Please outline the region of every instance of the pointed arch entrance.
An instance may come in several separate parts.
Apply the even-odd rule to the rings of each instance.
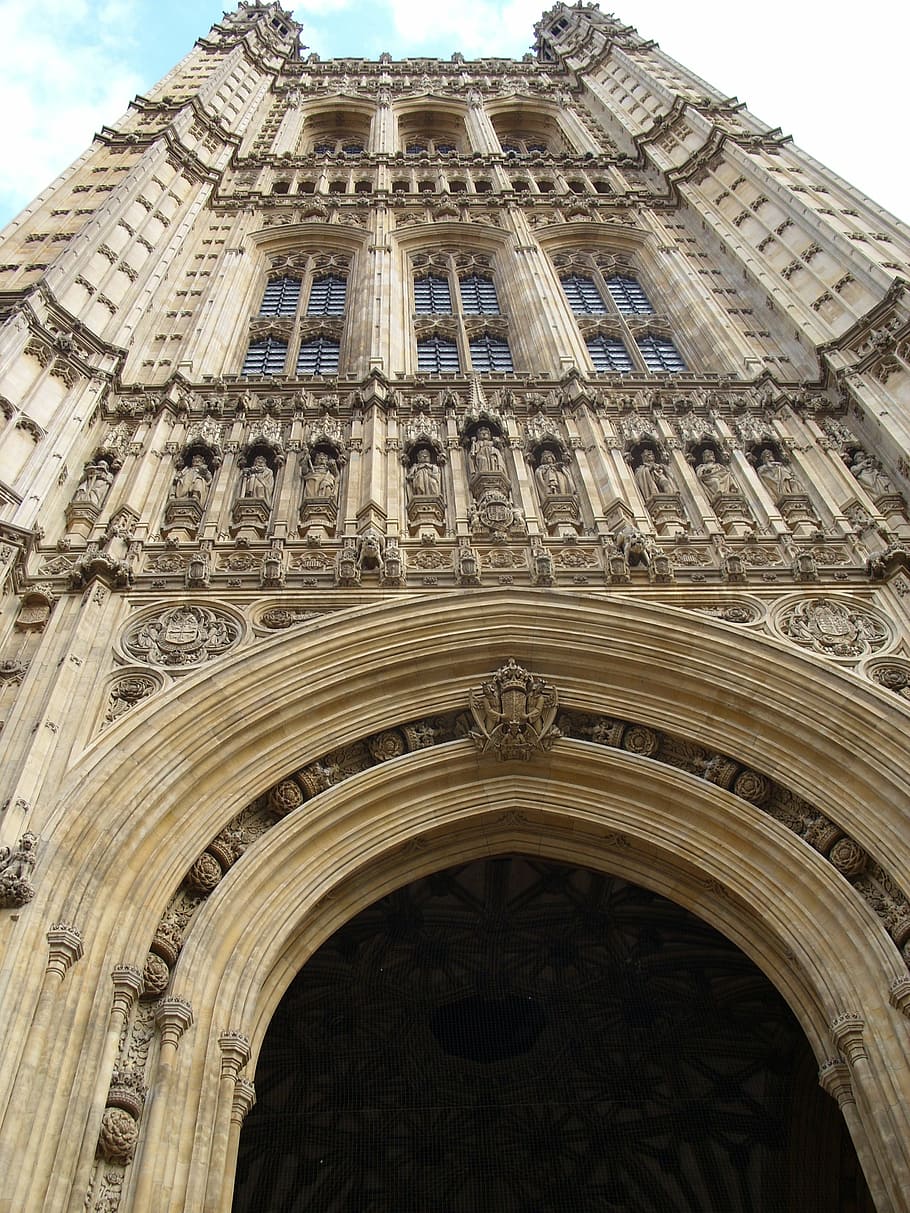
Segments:
[[[791,1011],[765,976],[739,949],[693,914],[649,889],[603,873],[538,857],[502,855],[452,866],[391,892],[347,922],[317,950],[285,992],[265,1036],[256,1071],[258,1101],[242,1131],[232,1213],[489,1213],[574,1213],[593,1209],[624,1213],[873,1213],[844,1121],[819,1086],[813,1054]]]

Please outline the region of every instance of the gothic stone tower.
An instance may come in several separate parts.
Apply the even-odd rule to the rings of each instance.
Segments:
[[[536,52],[520,60],[332,60],[301,54],[297,24],[276,3],[242,2],[2,233],[0,360],[0,713],[2,724],[0,1212],[230,1211],[243,1121],[255,1101],[263,1043],[286,989],[333,933],[411,881],[510,855],[632,889],[722,937],[788,1010],[834,1119],[852,1141],[869,1197],[811,1194],[773,1207],[745,1162],[740,1186],[713,1197],[688,1162],[689,1203],[575,1202],[574,1209],[910,1209],[910,839],[906,830],[910,669],[910,231],[763,123],[597,7],[557,5],[537,26]],[[420,1204],[351,1197],[349,1203],[264,1203],[246,1208],[420,1209]],[[441,1210],[494,1208],[451,1197]]]

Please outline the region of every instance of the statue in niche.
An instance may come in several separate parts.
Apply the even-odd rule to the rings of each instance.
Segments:
[[[654,450],[646,446],[642,452],[640,464],[633,471],[634,479],[642,498],[646,501],[657,495],[676,494],[677,487],[668,466],[657,459]]]
[[[172,485],[172,498],[180,500],[194,500],[202,505],[207,495],[213,477],[202,454],[196,453],[192,457],[188,465],[179,468],[174,477]]]
[[[777,458],[773,448],[765,447],[760,451],[756,464],[756,469],[759,477],[772,498],[776,501],[782,497],[801,493],[802,487],[792,468]]]
[[[731,472],[725,465],[718,462],[715,451],[710,447],[706,447],[702,453],[700,462],[696,468],[696,476],[704,489],[708,498],[713,503],[718,497],[736,492]]]
[[[338,463],[322,450],[317,450],[313,456],[306,452],[302,463],[303,485],[303,500],[317,500],[334,499],[337,493],[338,481]]]
[[[495,473],[504,474],[505,470],[498,439],[494,437],[489,427],[480,426],[471,441],[469,455],[472,474]]]
[[[406,473],[407,494],[409,501],[417,497],[437,497],[441,495],[441,471],[437,464],[433,461],[430,450],[426,447],[421,447],[417,452],[415,461],[408,469]]]
[[[540,496],[542,500],[556,496],[565,497],[574,496],[575,490],[569,473],[564,462],[558,459],[552,450],[546,449],[541,453],[538,466],[535,471],[535,479]]]
[[[114,478],[108,459],[100,458],[93,463],[86,464],[80,481],[73,496],[73,504],[89,505],[100,509],[108,493]]]
[[[252,465],[241,470],[241,496],[248,499],[253,499],[270,503],[274,489],[274,472],[269,466],[265,456],[258,453],[254,458]]]
[[[858,483],[862,485],[873,498],[887,494],[894,493],[894,487],[888,477],[882,470],[877,460],[870,456],[863,449],[859,449],[854,452],[849,467],[851,473]]]

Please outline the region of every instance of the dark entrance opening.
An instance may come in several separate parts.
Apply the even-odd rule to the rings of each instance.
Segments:
[[[320,948],[289,987],[269,1028],[256,1071],[257,1102],[241,1134],[233,1213],[872,1213],[873,1209],[838,1107],[817,1086],[817,1065],[794,1017],[772,985],[741,951],[691,913],[651,891],[584,869],[515,856],[457,866],[408,885],[359,914]]]

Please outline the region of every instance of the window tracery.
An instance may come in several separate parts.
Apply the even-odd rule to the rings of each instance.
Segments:
[[[417,255],[412,260],[414,271],[414,313],[419,371],[443,374],[457,374],[463,366],[479,373],[511,373],[514,368],[508,337],[507,320],[502,316],[490,259],[479,255],[438,253]]]
[[[245,377],[280,375],[287,373],[289,354],[293,354],[293,367],[298,376],[335,375],[339,370],[347,294],[348,259],[340,255],[323,254],[310,257],[303,255],[282,259],[281,272],[269,278],[264,289],[258,315],[251,320],[251,338],[240,374]]]

